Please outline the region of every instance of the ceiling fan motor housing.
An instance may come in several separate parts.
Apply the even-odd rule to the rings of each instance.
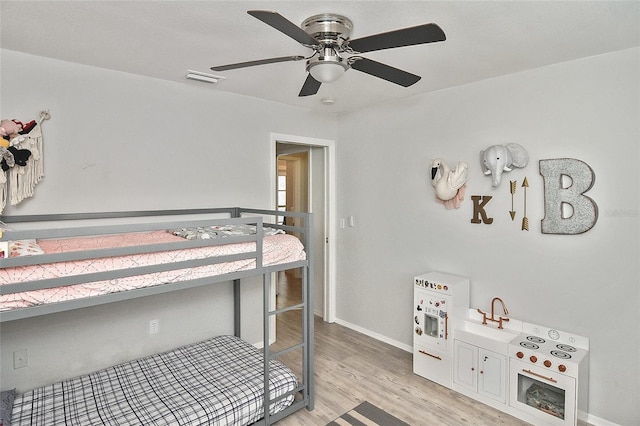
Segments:
[[[349,39],[353,26],[351,20],[341,15],[329,13],[325,13],[312,16],[308,18],[302,23],[301,28],[308,34],[315,39],[321,44],[328,45],[340,46],[344,40]]]

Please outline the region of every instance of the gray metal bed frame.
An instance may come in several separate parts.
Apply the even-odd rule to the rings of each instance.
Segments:
[[[92,281],[151,273],[244,259],[255,259],[256,265],[254,269],[160,285],[70,301],[4,311],[0,312],[0,322],[10,321],[184,289],[232,281],[234,298],[234,334],[239,338],[241,327],[240,296],[241,278],[263,275],[263,343],[264,365],[264,417],[255,425],[269,425],[304,407],[312,411],[314,407],[314,336],[313,287],[313,221],[311,213],[302,213],[232,207],[201,209],[69,214],[6,216],[0,218],[4,223],[11,224],[75,221],[98,222],[93,224],[70,227],[27,230],[5,231],[0,237],[0,241],[7,241],[42,238],[58,238],[158,230],[207,225],[242,224],[256,225],[257,233],[250,236],[233,236],[222,239],[192,240],[176,243],[147,245],[136,248],[129,247],[93,250],[82,252],[42,255],[0,259],[0,268],[152,252],[250,241],[256,244],[255,252],[223,256],[205,259],[176,262],[169,265],[144,266],[111,272],[101,272],[62,278],[46,279],[21,283],[0,285],[0,295],[43,289]],[[302,350],[302,383],[293,391],[280,397],[296,395],[294,402],[284,410],[274,415],[269,414],[269,361],[294,350]],[[306,253],[306,260],[268,266],[262,264],[263,225],[299,234]],[[295,268],[302,268],[302,301],[298,304],[275,310],[270,310],[271,288],[271,273]],[[295,309],[302,309],[302,341],[288,348],[272,352],[269,345],[270,319],[276,315]],[[295,218],[303,223],[299,226],[281,225],[275,222],[263,222],[265,217]],[[135,223],[115,224],[100,224],[106,220],[142,220]],[[184,219],[186,216],[207,216],[216,218],[206,220]],[[167,216],[184,217],[167,221],[156,221]]]

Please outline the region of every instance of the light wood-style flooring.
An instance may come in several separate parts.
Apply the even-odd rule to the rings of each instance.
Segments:
[[[326,323],[316,316],[315,328],[315,409],[311,411],[303,409],[278,422],[278,426],[297,425],[314,425],[323,426],[366,400],[412,425],[475,425],[486,426],[505,425],[516,426],[529,424],[432,382],[412,373],[412,354],[400,349],[340,325]],[[299,311],[290,311],[277,317],[277,341],[274,345],[274,349],[290,346],[292,341],[300,341]],[[290,306],[294,300],[300,302],[299,282],[287,274],[286,278],[279,280],[278,306]],[[296,354],[287,355],[281,360],[295,370]]]

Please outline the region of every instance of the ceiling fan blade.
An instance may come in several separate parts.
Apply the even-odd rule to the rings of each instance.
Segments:
[[[312,77],[309,73],[298,96],[301,97],[315,95],[318,91],[321,85],[321,82],[319,82]]]
[[[304,45],[312,46],[319,44],[316,40],[299,27],[276,12],[259,10],[251,10],[246,12],[251,15]]]
[[[373,35],[349,41],[348,45],[353,51],[361,53],[392,48],[435,42],[447,40],[443,30],[436,24],[430,23],[426,24]]]
[[[355,57],[351,57],[356,60],[351,64],[351,68],[391,82],[402,86],[407,87],[412,85],[419,81],[421,77],[399,69],[365,58]]]
[[[254,66],[274,63],[290,61],[296,61],[301,60],[306,58],[303,56],[287,56],[283,57],[280,57],[258,60],[244,62],[211,67],[210,69],[214,71],[224,71],[234,69]]]

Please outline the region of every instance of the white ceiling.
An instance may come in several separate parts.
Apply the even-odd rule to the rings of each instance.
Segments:
[[[633,47],[640,45],[640,1],[272,1],[0,1],[1,48],[188,84],[207,90],[227,91],[317,110],[342,112],[493,77]],[[352,39],[430,22],[436,22],[448,36],[444,42],[371,52],[362,56],[423,76],[417,84],[405,88],[350,69],[339,81],[321,86],[317,95],[303,98],[297,96],[306,76],[304,61],[279,63],[215,73],[209,70],[210,66],[289,55],[308,55],[311,51],[245,12],[254,9],[276,11],[297,25],[309,16],[326,12],[342,14],[354,21]],[[189,69],[214,73],[227,77],[216,85],[184,80],[184,75]],[[332,98],[336,103],[330,107],[321,103],[322,98]]]

